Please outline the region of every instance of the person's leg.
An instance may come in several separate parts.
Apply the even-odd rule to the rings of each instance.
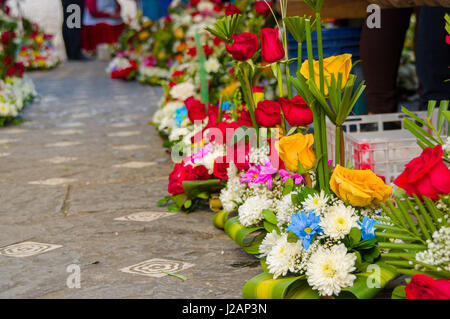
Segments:
[[[84,9],[84,0],[61,0],[63,9],[63,23],[62,30],[67,56],[69,60],[77,60],[82,58],[81,49],[81,28],[68,28],[67,23],[67,19],[69,19],[73,11],[68,12],[67,9],[71,4],[75,4],[79,6],[81,11],[81,20]]]
[[[418,76],[422,85],[422,90],[420,95],[422,104],[426,107],[429,100],[450,100],[450,83],[444,81],[450,78],[450,46],[446,42],[445,22],[444,17],[446,12],[450,14],[450,8],[434,7],[422,7],[421,9],[418,28],[416,53],[417,59],[417,68]]]
[[[403,9],[381,9],[381,29],[369,29],[364,20],[360,44],[361,68],[362,66],[363,76],[367,84],[366,93],[369,113],[385,113],[396,112],[398,106],[397,89],[396,85],[401,53],[404,43],[406,31],[409,25],[412,8],[407,8]]]

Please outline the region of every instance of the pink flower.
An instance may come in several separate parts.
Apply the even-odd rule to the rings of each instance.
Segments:
[[[263,183],[267,182],[269,190],[270,189],[272,188],[272,178],[273,174],[277,173],[277,168],[273,167],[270,160],[266,160],[263,165],[259,165],[260,173],[258,177],[255,182],[258,183]]]
[[[212,144],[208,144],[193,154],[192,155],[190,158],[190,160],[192,164],[196,164],[196,161],[201,159],[212,151],[213,147],[213,145]]]
[[[259,171],[258,167],[252,166],[247,170],[247,172],[241,174],[240,182],[243,184],[246,183],[255,183],[255,181],[258,177],[260,172]]]
[[[282,181],[286,183],[287,179],[291,178],[293,179],[295,184],[299,184],[303,181],[303,177],[299,174],[295,173],[291,173],[288,171],[284,169],[280,169],[282,170],[279,170],[279,173],[282,178]]]
[[[249,170],[241,175],[240,179],[241,183],[251,183],[258,184],[267,183],[269,189],[273,188],[272,187],[272,178],[274,174],[278,172],[277,168],[273,167],[270,160],[266,160],[263,165],[251,166]]]

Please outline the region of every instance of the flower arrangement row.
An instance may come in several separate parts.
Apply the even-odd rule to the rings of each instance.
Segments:
[[[19,113],[25,106],[33,101],[37,94],[32,81],[24,75],[25,68],[24,64],[16,59],[16,53],[18,49],[17,32],[17,21],[13,19],[0,10],[0,61],[3,61],[0,65],[0,127],[8,123],[20,123]]]
[[[449,234],[450,180],[448,139],[443,132],[449,118],[448,101],[430,102],[428,118],[424,120],[404,109],[409,117],[405,125],[417,138],[424,153],[409,163],[395,181],[396,192],[371,170],[357,170],[347,167],[343,144],[344,134],[342,126],[365,87],[363,82],[356,87],[356,77],[351,73],[352,61],[349,54],[324,58],[321,37],[321,10],[324,0],[305,0],[315,13],[314,17],[286,17],[288,1],[282,0],[279,20],[268,1],[237,1],[224,7],[224,14],[218,14],[215,21],[195,30],[193,37],[186,39],[189,49],[172,67],[169,79],[162,84],[164,91],[160,109],[155,113],[153,121],[172,156],[174,168],[169,177],[168,196],[158,202],[172,211],[190,212],[208,202],[215,213],[212,219],[214,225],[222,229],[246,251],[260,260],[263,273],[249,280],[243,288],[244,298],[373,298],[390,282],[402,275],[412,276],[407,286],[397,286],[392,298],[450,298],[450,239]],[[306,45],[308,56],[289,57],[287,47],[288,31],[298,43],[299,51]],[[195,9],[219,5],[214,1],[192,0],[184,15],[202,15]],[[326,126],[331,124],[336,131],[334,157],[328,156]],[[313,59],[312,30],[317,32],[318,60]],[[437,105],[439,109],[437,126],[432,125],[431,118]],[[217,72],[210,72],[209,60],[217,59]],[[298,61],[295,75],[289,65],[294,61]]]

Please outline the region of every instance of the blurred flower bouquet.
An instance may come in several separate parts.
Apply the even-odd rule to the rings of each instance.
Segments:
[[[0,61],[3,63],[0,63],[0,126],[10,123],[20,123],[19,112],[29,103],[33,100],[36,95],[33,83],[29,78],[23,77],[24,69],[24,65],[20,62],[16,62],[17,38],[17,22],[0,10]]]

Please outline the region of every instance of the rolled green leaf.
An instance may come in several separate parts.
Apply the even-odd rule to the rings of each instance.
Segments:
[[[224,229],[225,224],[228,219],[229,212],[224,210],[222,210],[213,215],[212,219],[212,223],[216,228],[220,229]]]

